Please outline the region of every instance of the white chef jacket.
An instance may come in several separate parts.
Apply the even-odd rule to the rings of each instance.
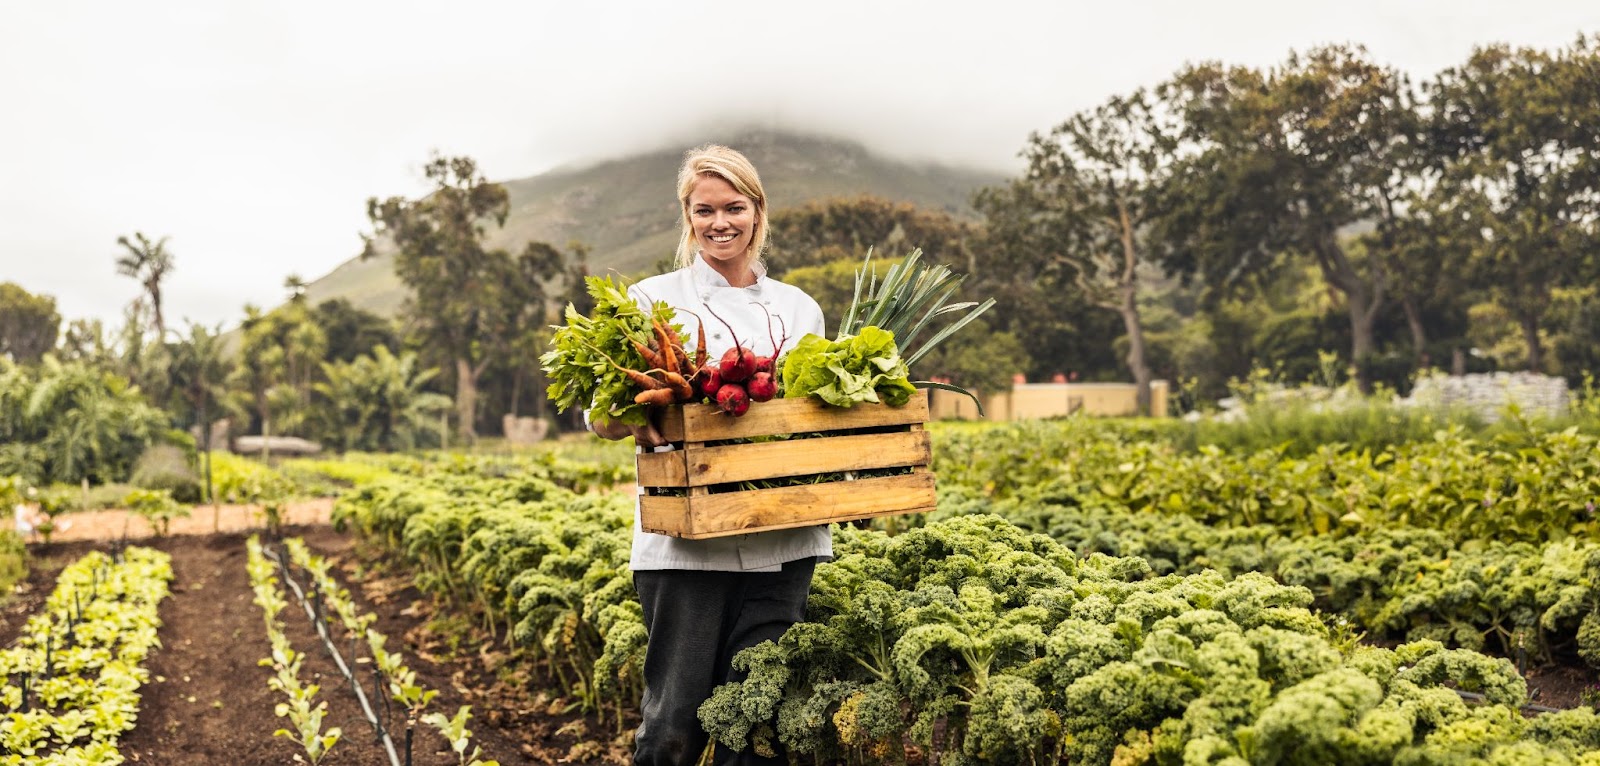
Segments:
[[[692,343],[697,337],[698,320],[691,310],[706,320],[706,343],[710,360],[716,360],[734,344],[728,328],[706,309],[707,305],[730,326],[742,345],[761,357],[773,353],[773,340],[782,341],[785,332],[778,318],[787,325],[787,350],[808,332],[826,337],[824,317],[818,304],[799,288],[768,278],[762,264],[752,264],[758,281],[746,289],[733,287],[697,253],[690,267],[639,281],[628,291],[642,306],[658,300],[683,310],[676,314]],[[642,531],[636,504],[630,567],[634,570],[690,570],[768,572],[781,570],[782,563],[809,557],[832,559],[831,534],[827,525],[748,534],[701,540],[686,540]],[[768,311],[773,316],[770,340],[768,326]],[[655,451],[670,451],[670,445]]]

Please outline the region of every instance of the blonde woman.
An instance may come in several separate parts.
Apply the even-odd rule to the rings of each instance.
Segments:
[[[697,717],[697,709],[717,685],[743,678],[729,667],[732,657],[744,648],[779,638],[789,626],[803,619],[815,563],[832,558],[831,537],[826,526],[768,532],[705,540],[686,540],[643,532],[636,517],[630,564],[649,636],[646,658],[643,721],[636,736],[635,765],[696,765],[709,739]],[[705,329],[709,358],[716,359],[732,346],[734,334],[758,355],[772,355],[768,316],[781,317],[791,339],[810,333],[825,335],[824,318],[816,302],[801,290],[768,277],[760,258],[768,232],[768,201],[755,168],[739,151],[711,144],[689,151],[678,175],[678,191],[682,220],[677,270],[638,282],[631,291],[637,301],[663,300],[676,308],[690,338],[696,335],[697,314],[709,321]],[[594,428],[604,439],[634,438],[639,448],[670,449],[655,427],[614,423]],[[786,764],[784,757],[763,758],[752,752],[733,753],[718,745],[712,761],[717,764]],[[733,330],[714,320],[707,306]]]

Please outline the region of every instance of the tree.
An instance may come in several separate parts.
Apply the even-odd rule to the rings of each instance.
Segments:
[[[303,277],[296,273],[291,273],[285,279],[283,286],[285,290],[289,291],[289,300],[294,303],[303,303],[309,283],[305,281]]]
[[[1162,90],[1183,113],[1190,137],[1199,142],[1201,152],[1179,164],[1176,214],[1169,219],[1171,241],[1181,243],[1163,260],[1173,267],[1203,275],[1210,284],[1227,285],[1246,275],[1263,273],[1285,254],[1310,257],[1329,286],[1341,294],[1351,327],[1351,356],[1359,364],[1376,353],[1375,325],[1388,297],[1389,279],[1380,258],[1356,258],[1342,234],[1352,226],[1393,219],[1404,184],[1397,159],[1416,141],[1417,117],[1409,83],[1397,71],[1373,64],[1361,47],[1330,46],[1291,56],[1283,66],[1268,72],[1210,64],[1187,68]]]
[[[82,361],[92,366],[110,369],[119,365],[114,342],[108,339],[103,322],[97,319],[78,319],[71,321],[62,335],[57,354],[63,362]]]
[[[1471,270],[1475,280],[1518,321],[1526,345],[1528,369],[1539,370],[1546,366],[1540,328],[1553,291],[1595,276],[1597,244],[1596,219],[1600,211],[1600,161],[1594,151],[1600,140],[1600,50],[1595,40],[1580,36],[1573,46],[1553,52],[1499,45],[1477,48],[1464,65],[1442,72],[1428,87],[1432,112],[1429,137],[1440,153],[1440,167],[1470,212],[1466,217],[1474,244]]]
[[[860,262],[869,248],[883,256],[903,255],[920,247],[931,261],[950,264],[969,273],[973,270],[968,243],[975,235],[973,226],[942,211],[927,210],[911,204],[863,195],[858,197],[815,200],[802,205],[772,212],[769,259],[774,275],[780,276],[789,270],[846,259]]]
[[[126,479],[137,457],[167,427],[167,415],[148,404],[137,387],[121,376],[77,362],[63,363],[48,354],[35,371],[12,367],[0,359],[0,405],[0,444],[13,443],[24,448],[16,451],[0,450],[0,473],[22,475],[36,483],[47,482],[77,483],[85,478],[100,484]]]
[[[409,352],[396,356],[383,346],[375,346],[370,356],[364,355],[350,361],[323,363],[324,381],[317,383],[317,416],[330,443],[339,450],[408,450],[423,446],[434,418],[452,406],[448,397],[426,391],[425,387],[438,373],[437,369],[419,369],[416,354]]]
[[[487,225],[502,226],[509,211],[509,197],[504,186],[486,181],[471,158],[434,156],[423,171],[434,188],[428,196],[415,201],[400,197],[368,200],[368,216],[374,231],[365,237],[364,257],[373,257],[383,241],[394,247],[396,273],[413,292],[405,309],[425,346],[449,353],[454,366],[458,427],[464,440],[475,440],[479,376],[519,335],[532,308],[526,303],[529,286],[517,283],[532,274],[560,273],[562,269],[547,270],[553,247],[532,242],[517,260],[504,250],[486,248]]]
[[[287,364],[284,346],[275,335],[273,323],[257,307],[246,305],[246,317],[240,328],[242,337],[237,366],[233,373],[231,385],[242,389],[247,393],[255,414],[260,422],[260,431],[263,438],[263,459],[271,457],[268,441],[272,435],[274,405],[279,399],[275,392],[287,379]]]
[[[372,312],[355,307],[347,298],[337,298],[321,302],[311,311],[311,320],[323,331],[326,341],[326,359],[330,361],[350,361],[361,355],[370,354],[375,346],[383,346],[392,352],[397,352],[400,346],[393,322]]]
[[[1029,165],[1023,177],[1013,182],[1008,194],[983,197],[992,236],[1030,242],[1022,251],[1024,262],[1014,264],[1035,277],[1059,286],[1070,282],[1094,305],[1118,312],[1128,339],[1126,362],[1135,379],[1139,412],[1149,413],[1152,376],[1138,303],[1141,273],[1153,269],[1148,239],[1151,221],[1160,215],[1160,191],[1177,145],[1177,129],[1144,90],[1123,97],[1114,97],[1101,106],[1074,115],[1045,135],[1034,134],[1023,154]],[[1013,205],[1013,210],[999,210],[1000,205]]]
[[[206,502],[214,500],[210,454],[213,446],[211,439],[212,427],[218,415],[232,408],[227,384],[234,371],[233,358],[224,354],[220,340],[220,327],[211,330],[197,323],[190,323],[188,336],[173,345],[172,384],[187,407],[194,423],[199,427],[201,446],[203,450]]]
[[[128,251],[117,258],[116,265],[119,274],[136,279],[143,289],[151,309],[158,342],[166,340],[166,327],[164,321],[162,297],[162,282],[174,268],[174,258],[166,248],[167,236],[153,242],[140,232],[135,232],[133,241],[125,236],[118,237],[117,243]]]
[[[34,295],[15,283],[0,283],[0,356],[8,355],[16,361],[23,363],[35,363],[56,346],[61,320],[54,297],[46,295]]]

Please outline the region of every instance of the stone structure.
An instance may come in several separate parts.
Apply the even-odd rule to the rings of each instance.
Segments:
[[[1451,376],[1429,376],[1417,381],[1410,396],[1400,402],[1407,405],[1455,408],[1469,410],[1489,422],[1498,421],[1507,406],[1513,404],[1525,414],[1557,417],[1567,414],[1571,404],[1571,394],[1564,378],[1526,372],[1496,372]]]
[[[1010,391],[986,395],[975,391],[983,402],[985,419],[997,421],[1058,417],[1078,413],[1101,416],[1130,416],[1136,413],[1137,389],[1133,383],[1016,383]],[[930,389],[930,419],[978,419],[977,409],[971,399],[957,393]],[[1166,417],[1169,388],[1167,380],[1152,381],[1151,416]]]
[[[515,445],[524,445],[533,444],[545,439],[549,428],[549,421],[540,418],[530,417],[516,417],[508,413],[504,415],[502,421],[504,437],[508,443]]]

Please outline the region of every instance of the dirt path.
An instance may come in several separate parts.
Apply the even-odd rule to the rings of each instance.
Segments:
[[[154,536],[154,531],[144,518],[125,510],[104,510],[66,514],[57,518],[58,528],[52,536],[53,543],[91,540],[107,541],[124,539],[143,541]],[[263,524],[261,508],[253,505],[194,506],[189,517],[173,519],[168,532],[173,535],[207,535],[216,532],[233,533],[259,530]],[[290,525],[312,525],[327,524],[330,519],[334,498],[315,498],[288,503],[284,510],[284,523]]]

